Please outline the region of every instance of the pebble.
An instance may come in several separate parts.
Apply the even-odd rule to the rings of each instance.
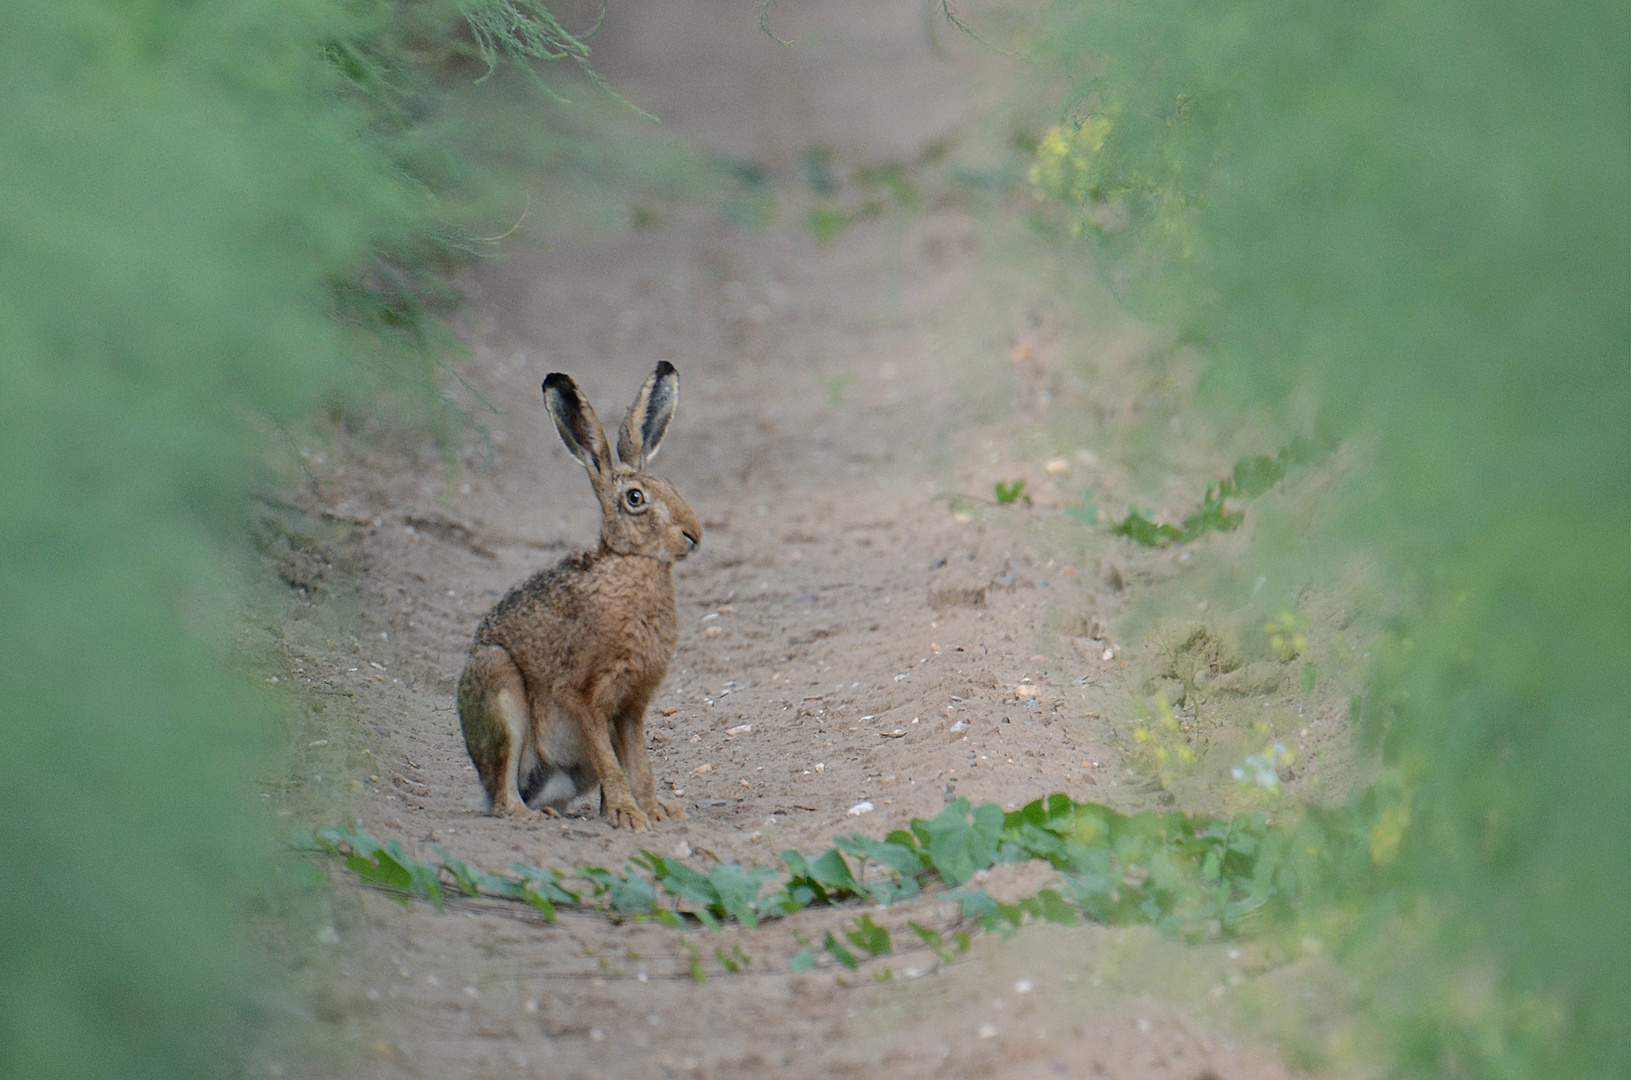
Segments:
[[[862,801],[851,807],[847,813],[852,816],[860,816],[872,812],[875,808],[873,803],[869,801]]]

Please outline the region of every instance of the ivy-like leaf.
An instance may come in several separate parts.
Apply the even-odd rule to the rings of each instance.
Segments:
[[[966,799],[957,799],[937,817],[926,823],[928,856],[935,869],[948,884],[959,885],[980,870],[990,867],[995,862],[1005,817],[1001,808],[991,803],[972,809]]]
[[[757,901],[764,884],[775,876],[775,871],[765,867],[755,867],[746,870],[737,864],[718,864],[710,871],[708,882],[718,897],[720,909],[749,927],[757,927]]]
[[[920,873],[926,868],[914,844],[901,844],[888,839],[882,841],[859,834],[848,834],[834,838],[839,849],[855,857],[872,860],[890,868],[899,874],[908,876]],[[892,835],[910,836],[898,831]]]

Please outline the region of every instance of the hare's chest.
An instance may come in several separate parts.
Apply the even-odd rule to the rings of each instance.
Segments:
[[[673,657],[678,641],[678,628],[676,616],[671,611],[667,613],[652,613],[636,615],[617,620],[614,626],[609,627],[608,643],[631,670],[655,672],[660,675]]]
[[[616,657],[619,666],[633,672],[661,677],[674,653],[679,638],[677,613],[671,584],[662,580],[646,581],[628,573],[604,580],[592,609],[598,613],[597,635],[603,648]]]

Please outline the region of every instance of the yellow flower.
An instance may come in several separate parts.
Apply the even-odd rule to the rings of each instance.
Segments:
[[[1396,858],[1409,825],[1411,816],[1408,799],[1388,807],[1381,813],[1369,836],[1369,851],[1372,862],[1378,866],[1387,866]]]

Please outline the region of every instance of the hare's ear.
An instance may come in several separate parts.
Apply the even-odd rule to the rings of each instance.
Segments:
[[[593,408],[570,377],[561,373],[551,373],[542,384],[544,400],[564,444],[586,468],[597,489],[612,476],[614,469],[610,456],[610,448],[602,426]]]
[[[654,372],[644,383],[630,407],[620,427],[618,442],[618,457],[626,467],[640,472],[656,455],[678,402],[678,379],[676,370],[667,360],[658,363]]]

